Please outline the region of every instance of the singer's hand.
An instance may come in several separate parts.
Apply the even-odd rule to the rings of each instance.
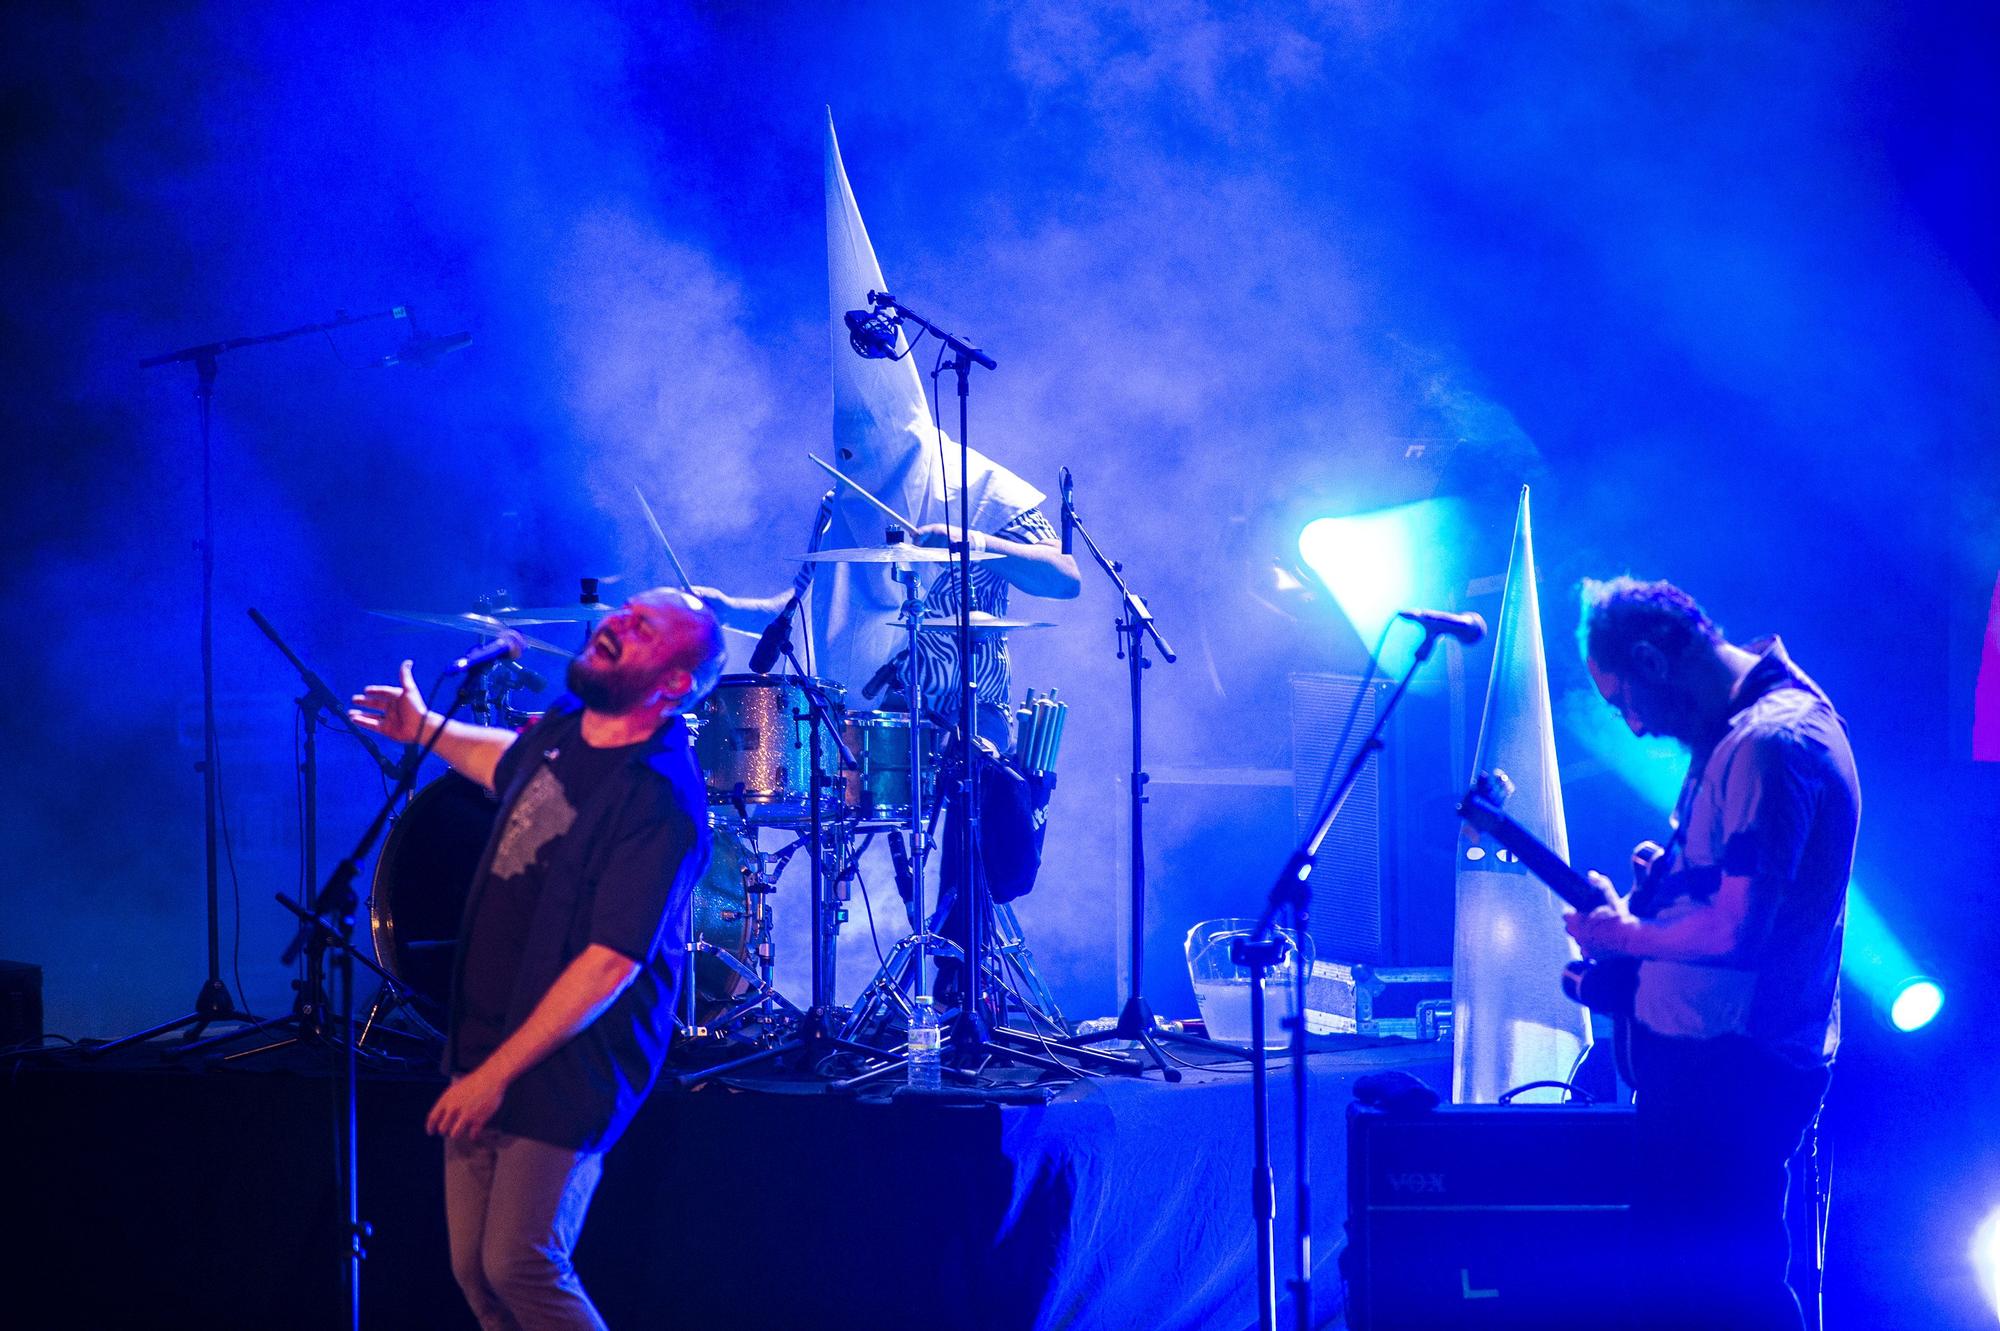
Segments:
[[[361,694],[352,695],[348,718],[361,728],[381,735],[393,742],[407,744],[418,742],[420,735],[428,738],[428,727],[436,724],[436,718],[429,717],[424,699],[413,677],[411,660],[404,660],[400,667],[401,685],[368,685]]]

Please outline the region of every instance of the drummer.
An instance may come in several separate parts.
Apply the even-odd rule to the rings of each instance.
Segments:
[[[959,707],[959,641],[956,632],[926,631],[917,635],[918,659],[912,671],[904,628],[896,622],[893,604],[884,609],[881,592],[864,581],[869,573],[887,582],[885,565],[839,565],[830,577],[822,566],[806,563],[799,574],[799,584],[819,583],[812,588],[814,673],[849,685],[849,694],[881,699],[890,710],[907,710],[907,698],[920,698],[925,716],[947,727],[956,726]],[[1005,617],[1013,588],[1038,597],[1069,599],[1080,594],[1080,576],[1074,558],[1060,550],[1056,532],[1034,502],[1000,515],[991,532],[973,528],[972,551],[997,556],[972,563],[972,609],[982,615]],[[976,632],[972,663],[977,731],[1003,753],[1011,749],[1011,669],[1005,633]],[[757,632],[782,611],[791,591],[763,597],[733,596],[711,587],[692,589],[728,627]],[[959,569],[953,564],[919,566],[929,579],[923,595],[926,620],[956,625],[960,606]],[[912,539],[925,546],[942,547],[953,541],[957,527],[934,521],[920,525]],[[994,473],[1004,473],[1008,491],[1040,497],[1010,472],[988,462]],[[862,601],[871,623],[841,599]],[[865,531],[880,540],[881,523],[876,519]],[[821,513],[841,508],[830,495]],[[829,543],[819,535],[814,550]],[[830,596],[822,584],[834,583]]]

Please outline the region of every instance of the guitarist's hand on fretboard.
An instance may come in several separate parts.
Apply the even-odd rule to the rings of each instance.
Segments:
[[[1626,899],[1619,896],[1609,879],[1599,872],[1591,871],[1586,875],[1588,882],[1604,897],[1604,902],[1586,914],[1573,909],[1566,910],[1564,916],[1566,931],[1575,939],[1586,958],[1630,955],[1639,923],[1628,907]]]

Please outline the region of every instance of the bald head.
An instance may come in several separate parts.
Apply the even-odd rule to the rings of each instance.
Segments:
[[[654,708],[684,711],[700,703],[721,675],[725,653],[721,627],[712,612],[698,599],[679,589],[659,587],[638,594],[600,624],[586,648],[571,663],[567,683],[590,710],[611,714]]]

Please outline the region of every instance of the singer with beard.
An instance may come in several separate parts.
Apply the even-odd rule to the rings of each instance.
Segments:
[[[655,588],[604,620],[568,669],[566,696],[526,733],[445,721],[435,749],[455,770],[500,794],[500,811],[470,891],[457,950],[445,1068],[452,1080],[427,1116],[426,1131],[444,1138],[446,1207],[453,1272],[482,1328],[602,1328],[570,1259],[608,1150],[632,1119],[668,1051],[691,894],[710,857],[705,791],[682,718],[712,687],[724,663],[720,625],[697,599],[677,590]],[[349,714],[358,725],[402,744],[428,740],[438,727],[404,661],[399,685],[368,685]]]

